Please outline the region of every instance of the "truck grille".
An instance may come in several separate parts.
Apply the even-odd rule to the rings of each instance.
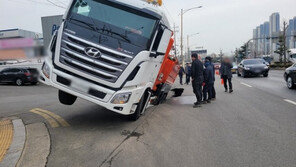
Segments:
[[[86,40],[73,35],[68,33],[63,33],[61,45],[61,49],[59,61],[63,64],[70,67],[80,71],[88,75],[91,75],[96,77],[113,83],[117,81],[117,80],[128,65],[132,61],[133,57],[129,55],[107,48]],[[99,50],[101,54],[99,56],[95,57],[88,56],[85,52],[85,49],[91,47]]]

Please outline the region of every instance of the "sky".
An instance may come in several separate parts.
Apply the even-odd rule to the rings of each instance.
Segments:
[[[208,53],[217,53],[221,50],[225,53],[229,54],[239,47],[252,38],[253,29],[264,22],[269,20],[269,16],[275,12],[279,12],[280,14],[281,21],[285,20],[287,21],[296,16],[296,0],[163,0],[164,5],[161,7],[165,10],[172,25],[178,26],[177,30],[180,30],[180,18],[179,14],[181,9],[187,9],[198,6],[204,6],[200,9],[196,9],[184,14],[184,36],[198,33],[200,34],[190,37],[190,48],[202,47],[208,50]],[[65,9],[52,5],[45,0],[0,0],[0,30],[14,28],[18,28],[38,32],[42,32],[41,21],[41,17],[46,16],[64,14]],[[67,6],[69,0],[50,0],[61,6]],[[176,34],[177,36],[177,45],[180,44],[180,32]],[[184,41],[184,45],[186,45],[187,41],[185,37]]]

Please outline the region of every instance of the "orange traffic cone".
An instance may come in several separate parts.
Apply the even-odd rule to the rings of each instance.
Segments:
[[[224,85],[224,79],[221,79],[221,84]]]

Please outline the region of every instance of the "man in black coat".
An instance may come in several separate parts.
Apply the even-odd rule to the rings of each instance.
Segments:
[[[220,71],[221,80],[222,78],[224,81],[225,92],[228,92],[228,88],[227,83],[229,84],[229,93],[232,93],[233,92],[232,81],[232,74],[231,70],[233,67],[233,66],[229,58],[224,58],[221,64]]]
[[[197,100],[198,101],[194,104],[194,108],[199,107],[201,107],[200,106],[202,99],[202,85],[204,81],[203,72],[204,68],[203,63],[196,57],[198,57],[197,54],[192,54],[192,60],[191,73],[192,81],[193,91],[196,96]]]

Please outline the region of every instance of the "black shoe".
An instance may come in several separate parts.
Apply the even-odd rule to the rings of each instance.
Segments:
[[[207,104],[207,101],[202,101],[201,104]]]
[[[194,103],[194,104],[193,108],[197,108],[201,107],[200,103]]]
[[[228,92],[227,88],[226,90],[225,88],[225,92]]]
[[[207,103],[211,103],[211,100],[207,100]]]
[[[230,88],[229,93],[232,93],[234,91],[231,89]]]

